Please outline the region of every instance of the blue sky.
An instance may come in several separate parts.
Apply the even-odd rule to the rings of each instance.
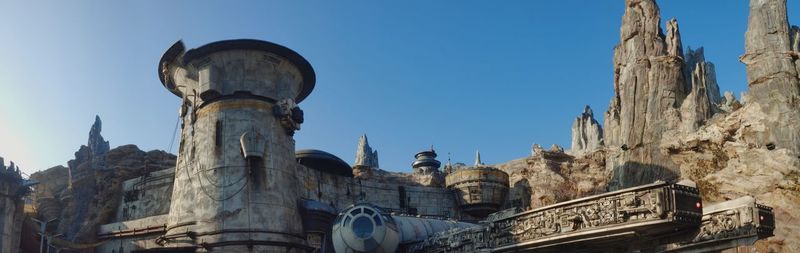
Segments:
[[[619,27],[624,8],[623,1],[205,1],[0,1],[0,156],[13,160],[28,173],[67,162],[80,145],[85,143],[95,114],[104,119],[103,134],[113,147],[133,143],[145,150],[168,148],[177,118],[179,100],[159,85],[156,69],[161,54],[175,41],[182,38],[189,48],[223,39],[250,38],[272,41],[294,49],[309,60],[317,72],[317,85],[311,96],[301,104],[307,120],[296,135],[297,149],[312,148],[327,150],[352,164],[358,137],[367,133],[372,147],[380,151],[381,168],[408,172],[415,153],[434,145],[443,162],[451,152],[453,161],[469,162],[478,148],[485,163],[496,163],[529,155],[533,142],[548,147],[554,143],[569,147],[571,123],[588,103],[600,122],[613,93],[612,52],[619,39]],[[746,91],[745,70],[737,58],[743,53],[748,1],[660,0],[662,23],[672,16],[678,19],[684,46],[705,46],[707,59],[715,63],[721,90]],[[797,1],[790,1],[789,14],[799,13]],[[800,15],[793,15],[789,22],[799,24]]]

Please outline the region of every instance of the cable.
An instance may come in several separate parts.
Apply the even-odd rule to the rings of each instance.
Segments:
[[[172,148],[174,144],[176,135],[181,118],[179,116],[178,119],[177,118],[175,126],[174,128],[169,146],[169,147],[167,150],[168,154],[172,152]]]

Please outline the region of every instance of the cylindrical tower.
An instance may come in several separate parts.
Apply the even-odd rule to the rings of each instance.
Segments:
[[[412,163],[412,167],[415,173],[430,173],[437,172],[441,164],[437,159],[436,161],[437,153],[432,149],[426,151],[422,151],[416,154],[415,157],[416,160]]]
[[[251,40],[229,40],[211,43],[187,52],[180,40],[167,50],[159,64],[160,79],[165,87],[182,100],[179,113],[182,120],[181,137],[166,235],[158,238],[155,242],[166,247],[197,247],[199,251],[236,252],[299,252],[308,249],[297,204],[299,193],[296,171],[294,132],[303,121],[303,114],[296,103],[307,97],[315,85],[315,74],[310,64],[299,54],[285,47],[265,41]]]
[[[509,175],[502,170],[484,165],[480,160],[480,154],[476,152],[476,159],[474,167],[452,171],[445,178],[445,184],[447,188],[454,190],[456,200],[463,211],[477,218],[485,218],[491,213],[499,211],[503,205],[509,190]]]

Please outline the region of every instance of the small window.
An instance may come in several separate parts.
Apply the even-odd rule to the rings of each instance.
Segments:
[[[215,126],[215,143],[216,147],[218,147],[222,146],[222,132],[223,128],[222,121],[217,120]]]
[[[375,213],[370,209],[364,209],[364,213],[369,214],[367,215],[371,215]]]
[[[359,238],[362,239],[366,239],[370,236],[371,236],[374,230],[374,228],[373,224],[368,217],[362,216],[356,219],[353,223],[352,228],[353,233]]]
[[[382,226],[382,222],[380,218],[380,216],[376,215],[377,216],[373,216],[373,219],[377,227],[378,226]]]

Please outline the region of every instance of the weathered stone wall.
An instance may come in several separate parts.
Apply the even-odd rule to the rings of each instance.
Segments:
[[[168,214],[171,201],[170,197],[172,193],[174,177],[174,168],[169,169],[155,171],[136,178],[124,181],[123,186],[122,199],[116,213],[115,222],[139,219],[151,216]]]
[[[344,177],[311,169],[301,165],[297,165],[299,179],[303,187],[301,191],[301,197],[327,203],[340,210],[357,203],[370,203],[385,208],[402,212],[414,208],[419,215],[428,216],[457,217],[461,215],[456,205],[454,197],[450,191],[442,187],[430,187],[388,182],[380,182],[375,180]],[[405,192],[405,199],[401,201],[401,191]]]
[[[0,164],[0,193],[0,232],[2,232],[2,238],[0,238],[0,252],[4,252],[15,253],[19,252],[23,214],[24,203],[17,194],[20,187],[19,174],[14,175],[15,172],[9,172],[5,170],[4,165]]]
[[[156,215],[143,218],[123,221],[101,225],[98,229],[98,234],[101,240],[106,241],[95,248],[95,252],[130,252],[134,250],[161,248],[161,246],[155,243],[158,236],[162,235],[166,225],[168,215]],[[133,231],[139,231],[135,234]]]
[[[263,42],[245,41],[231,41],[212,44],[193,53],[199,58],[185,64],[183,53],[166,68],[162,69],[166,79],[175,81],[183,97],[181,141],[169,215],[167,236],[174,238],[166,241],[168,247],[195,246],[203,242],[214,249],[227,252],[274,251],[298,251],[299,247],[269,246],[265,244],[284,243],[302,247],[305,243],[297,202],[300,190],[296,174],[294,141],[292,135],[295,129],[285,128],[290,119],[276,117],[276,102],[299,97],[304,84],[297,63],[264,49],[235,49],[276,47]],[[254,138],[252,150],[243,151],[245,133]],[[251,249],[246,246],[249,241],[259,243]],[[188,239],[190,234],[196,235],[196,239]],[[254,158],[246,160],[245,154]]]

